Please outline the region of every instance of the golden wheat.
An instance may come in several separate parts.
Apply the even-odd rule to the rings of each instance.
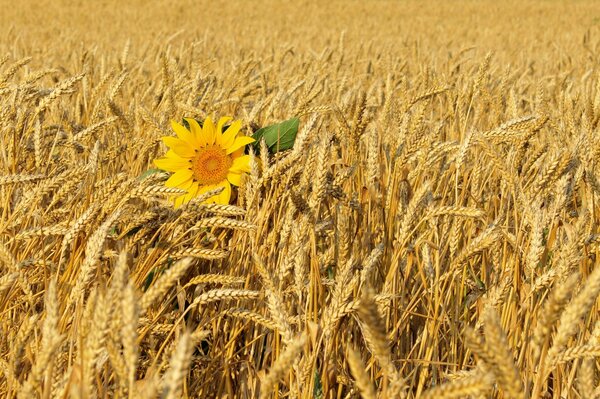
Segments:
[[[443,2],[395,1],[172,1],[36,2],[25,0],[3,5],[0,20],[0,396],[12,398],[115,397],[321,398],[600,397],[597,379],[600,329],[596,300],[600,292],[599,252],[600,78],[596,70],[600,42],[597,4],[592,0]],[[160,137],[171,136],[170,120],[227,116],[243,120],[242,133],[249,135],[265,126],[298,116],[299,129],[292,149],[271,154],[265,140],[248,147],[251,168],[227,204],[205,204],[223,189],[213,189],[175,210],[170,199],[183,191],[163,185],[170,173],[155,170],[152,161],[166,152]]]

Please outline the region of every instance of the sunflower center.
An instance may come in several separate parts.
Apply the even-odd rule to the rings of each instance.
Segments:
[[[232,160],[220,146],[212,145],[198,150],[195,156],[191,161],[191,168],[194,179],[198,181],[201,185],[215,184],[221,182],[227,178],[228,171],[232,164]]]

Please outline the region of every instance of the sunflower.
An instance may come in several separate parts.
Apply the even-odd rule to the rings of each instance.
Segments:
[[[227,117],[221,117],[216,126],[208,116],[201,127],[197,121],[191,118],[184,118],[190,128],[188,129],[175,121],[171,121],[172,127],[178,137],[162,137],[162,141],[169,149],[164,157],[154,160],[154,164],[159,168],[166,171],[174,172],[165,183],[166,186],[186,190],[187,193],[173,198],[176,208],[198,196],[212,190],[221,187],[225,189],[218,195],[210,198],[205,202],[210,203],[228,204],[231,196],[231,185],[239,186],[242,174],[250,171],[250,155],[244,155],[244,146],[255,141],[252,137],[240,135],[241,121],[233,121],[223,133],[223,126],[233,118]]]

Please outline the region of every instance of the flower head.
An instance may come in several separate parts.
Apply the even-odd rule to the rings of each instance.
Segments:
[[[165,156],[154,161],[155,165],[159,168],[173,173],[165,183],[166,187],[180,188],[188,192],[174,198],[175,208],[202,194],[220,187],[225,188],[219,195],[209,198],[206,202],[213,203],[228,204],[231,196],[231,185],[239,186],[242,173],[250,172],[250,155],[244,155],[244,146],[255,141],[252,137],[240,135],[241,121],[233,121],[226,130],[222,131],[225,124],[232,119],[228,117],[221,117],[216,126],[208,116],[201,127],[196,120],[189,118],[184,118],[189,125],[189,130],[175,121],[171,121],[172,127],[178,137],[162,137],[163,142],[169,149]]]

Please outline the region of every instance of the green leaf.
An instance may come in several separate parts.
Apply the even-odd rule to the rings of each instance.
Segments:
[[[318,370],[315,370],[314,379],[313,398],[316,399],[322,399],[323,397],[323,388],[321,379]]]
[[[255,145],[258,149],[259,147],[260,140],[264,138],[266,144],[270,151],[270,152],[274,153],[292,148],[294,144],[298,131],[299,122],[299,118],[292,118],[283,122],[258,129],[252,136],[256,141]]]
[[[157,273],[157,269],[152,269],[149,273],[144,282],[143,286],[143,290],[145,293],[150,286],[154,278]]]
[[[153,174],[163,172],[163,170],[154,168],[153,169],[149,169],[141,174],[137,179],[139,181],[141,181],[145,179],[149,176]]]

